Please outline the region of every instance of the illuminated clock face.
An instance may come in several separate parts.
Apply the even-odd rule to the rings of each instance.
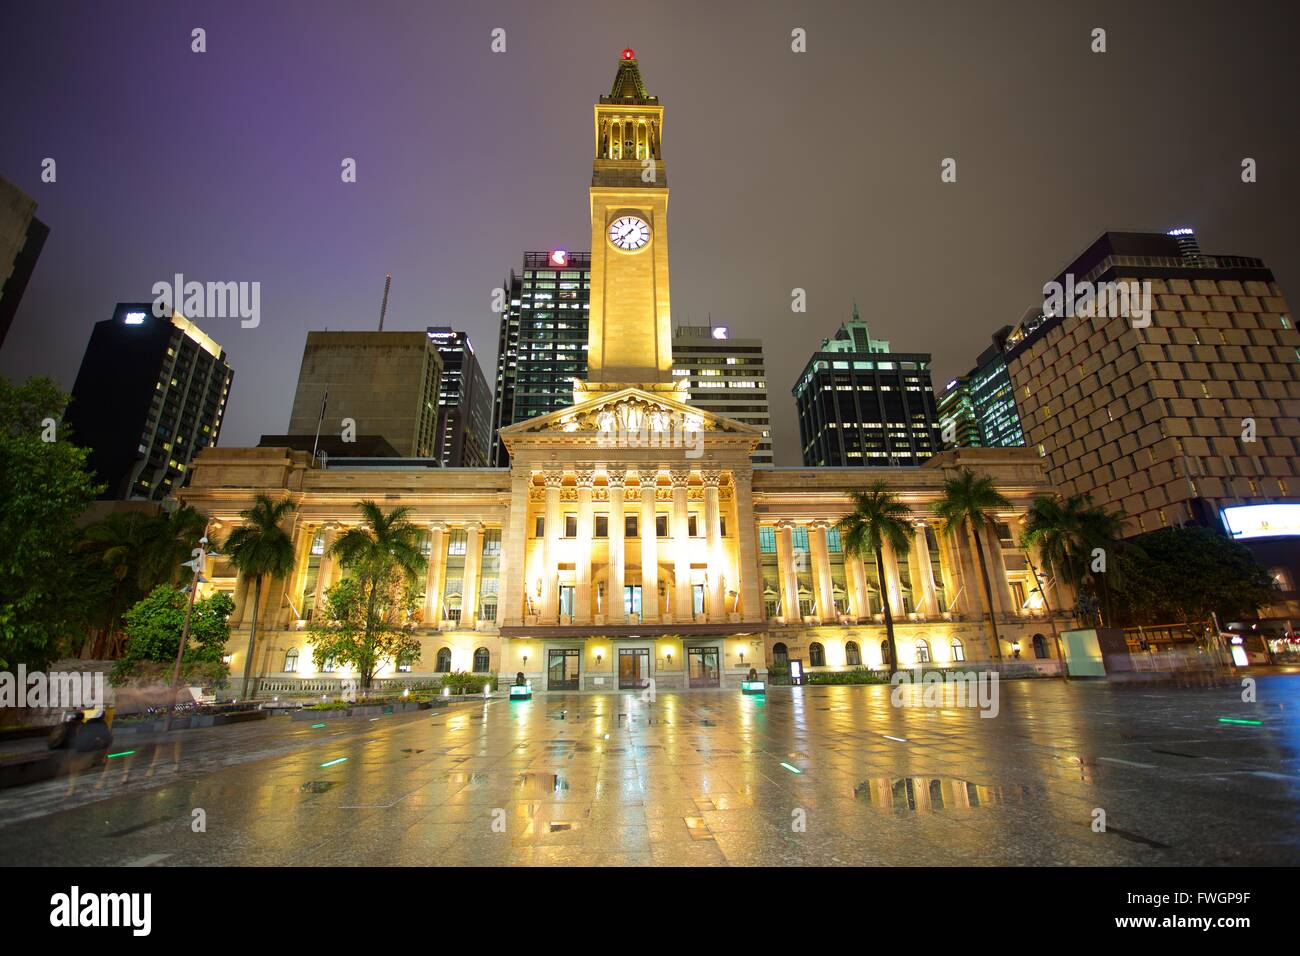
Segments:
[[[635,251],[644,247],[650,239],[650,227],[644,220],[633,216],[623,216],[613,221],[609,227],[608,236],[611,243],[617,247],[626,251]]]

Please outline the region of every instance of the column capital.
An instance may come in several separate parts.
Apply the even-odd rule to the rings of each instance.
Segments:
[[[674,488],[680,487],[684,487],[689,484],[689,479],[691,473],[689,469],[672,469],[670,472],[671,483]]]
[[[779,519],[774,523],[776,528],[779,530],[792,530],[798,523],[791,519]]]
[[[583,489],[591,489],[594,485],[595,471],[590,469],[576,470],[575,477],[575,481],[578,488]]]
[[[561,487],[563,480],[563,471],[558,469],[548,469],[543,472],[544,485],[548,489],[557,489]]]
[[[616,489],[624,489],[626,481],[626,473],[621,471],[606,471],[606,477],[607,485],[611,490]]]
[[[711,487],[715,488],[719,486],[723,473],[719,470],[706,470],[701,473],[703,483],[706,488]]]
[[[445,532],[448,526],[446,522],[442,520],[433,520],[428,522],[428,527],[431,532]]]
[[[823,530],[827,530],[834,526],[835,522],[825,519],[815,519],[808,522],[809,529],[813,531]]]

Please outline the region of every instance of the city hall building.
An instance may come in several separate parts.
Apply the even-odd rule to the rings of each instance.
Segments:
[[[380,679],[427,680],[454,670],[529,677],[537,691],[604,691],[644,687],[652,678],[657,688],[735,687],[748,671],[798,661],[809,670],[882,667],[888,653],[881,606],[890,601],[901,665],[1023,660],[1054,672],[1057,657],[1039,585],[1016,541],[1032,499],[1050,490],[1038,453],[1024,448],[960,449],[941,453],[914,467],[772,468],[753,466],[763,430],[693,406],[673,373],[667,211],[669,193],[662,155],[663,106],[646,91],[632,50],[624,50],[612,91],[595,105],[587,377],[575,383],[573,405],[500,429],[510,468],[430,468],[400,461],[320,463],[306,453],[278,447],[204,449],[181,498],[209,515],[217,548],[260,492],[296,503],[289,521],[296,557],[293,572],[264,589],[254,665],[263,693],[330,692],[347,673],[315,665],[305,628],[324,608],[324,593],[345,573],[329,552],[339,533],[358,520],[358,501],[409,507],[428,560],[422,600],[412,622],[423,648],[417,660],[385,663]],[[943,535],[932,517],[944,481],[963,467],[991,476],[1012,505],[983,538],[1001,647],[992,644],[975,542],[971,534]],[[875,563],[845,554],[835,523],[852,509],[850,495],[882,477],[916,515],[907,552],[884,549],[882,582]],[[250,584],[217,558],[206,587],[230,591],[236,600],[229,651],[232,676],[243,674],[252,602]],[[1048,607],[1069,607],[1072,599],[1043,579]]]

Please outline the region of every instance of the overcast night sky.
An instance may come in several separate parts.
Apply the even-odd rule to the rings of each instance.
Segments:
[[[611,86],[622,47],[634,47],[648,90],[664,103],[674,324],[714,322],[765,340],[777,464],[800,463],[791,386],[809,355],[859,305],[874,334],[900,350],[933,352],[936,386],[969,369],[995,330],[1041,299],[1041,286],[1105,228],[1195,227],[1205,252],[1263,257],[1295,306],[1300,290],[1295,3],[1216,2],[682,3],[150,2],[5,2],[0,41],[0,172],[33,197],[51,232],[0,358],[0,374],[49,374],[70,389],[93,324],[109,317],[116,301],[150,300],[152,283],[183,273],[189,280],[261,282],[261,327],[243,330],[233,318],[200,323],[228,350],[236,381],[220,444],[243,446],[285,429],[307,331],[374,328],[386,272],[394,274],[387,328],[465,327],[492,381],[498,322],[490,296],[527,249],[587,249],[593,102]],[[790,313],[791,288],[807,289],[808,314]],[[958,183],[940,183],[940,161],[957,158]],[[1257,159],[1259,182],[1241,183],[1241,158]],[[1106,28],[1108,53],[1089,52],[1092,28]],[[358,183],[340,182],[342,158],[357,158]],[[808,53],[790,52],[792,28],[807,29]],[[207,53],[190,52],[192,28],[207,29]],[[507,53],[490,52],[492,28],[506,29]],[[43,158],[56,158],[58,182],[40,182]]]

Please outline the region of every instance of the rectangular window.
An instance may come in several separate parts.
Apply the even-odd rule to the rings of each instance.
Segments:
[[[774,527],[762,526],[759,530],[759,541],[761,553],[775,554],[777,550],[775,531]]]
[[[544,517],[539,516],[535,518],[535,525],[534,538],[540,538],[544,537],[545,523]]]
[[[602,515],[597,515],[594,520],[594,538],[608,538],[608,529],[609,521],[608,516]]]
[[[576,537],[577,518],[576,514],[564,514],[564,537],[568,538],[572,538]]]
[[[633,538],[638,537],[638,516],[628,513],[625,517],[625,537]]]
[[[660,538],[664,538],[668,537],[668,516],[664,514],[660,514],[655,516],[656,532],[656,536]]]
[[[796,526],[793,530],[793,549],[797,552],[802,552],[806,553],[810,550],[808,536],[808,528],[805,526]]]
[[[452,529],[449,533],[447,554],[450,556],[462,556],[466,554],[467,540],[467,533],[465,529]]]
[[[831,528],[827,530],[827,547],[829,553],[840,553],[842,550],[842,544],[840,531],[836,528]]]
[[[483,543],[482,554],[485,556],[499,556],[501,553],[501,537],[502,533],[501,529],[486,529],[483,534]]]
[[[698,519],[696,515],[692,514],[688,516],[688,536],[693,537],[699,537]]]

